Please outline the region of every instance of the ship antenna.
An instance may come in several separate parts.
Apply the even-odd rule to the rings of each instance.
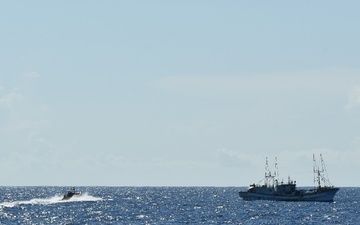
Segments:
[[[319,189],[321,186],[320,175],[320,171],[318,167],[316,161],[314,153],[313,156],[313,165],[314,181],[314,186],[315,186],[317,182],[318,184]]]
[[[316,163],[314,153],[313,156],[313,169],[314,179],[313,177],[314,187],[316,183],[316,177],[315,173],[316,169],[315,171],[316,165]]]
[[[268,162],[268,158],[266,156],[266,161],[265,168],[266,176],[269,170]]]
[[[277,157],[275,157],[275,175],[277,180],[279,177],[279,172],[278,168]]]
[[[269,168],[268,161],[268,157],[266,157],[265,172],[265,185],[268,186],[270,173]]]

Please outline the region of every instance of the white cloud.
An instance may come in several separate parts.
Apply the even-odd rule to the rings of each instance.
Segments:
[[[32,80],[39,78],[37,77],[41,77],[40,76],[37,72],[33,71],[31,72],[27,73],[23,76],[27,79]]]
[[[355,70],[319,70],[298,72],[280,73],[252,74],[245,74],[233,76],[174,76],[164,77],[158,80],[153,83],[154,86],[171,92],[176,92],[199,95],[211,92],[224,93],[238,93],[250,91],[291,91],[295,90],[306,91],[324,91],[345,90],[356,80],[360,81],[359,74],[360,72]]]
[[[340,151],[327,148],[315,148],[298,151],[286,151],[270,153],[266,155],[263,153],[260,154],[256,152],[252,153],[247,153],[239,151],[231,150],[226,149],[222,148],[216,151],[217,158],[224,164],[242,166],[241,163],[245,163],[251,165],[263,167],[266,157],[270,158],[269,159],[269,164],[276,156],[278,159],[278,163],[284,167],[292,168],[295,164],[301,167],[304,163],[307,164],[311,164],[313,160],[313,153],[318,160],[319,155],[322,154],[324,158],[324,160],[330,164],[337,165],[350,164],[357,165],[360,157],[360,145],[358,142],[357,144],[348,149],[345,149]]]
[[[9,158],[9,160],[22,160],[36,163],[49,155],[45,154],[51,152],[54,148],[53,144],[46,137],[43,133],[48,124],[48,120],[46,117],[46,113],[49,108],[45,105],[40,106],[36,103],[36,99],[31,98],[27,91],[32,91],[30,82],[24,82],[26,83],[19,82],[21,83],[13,87],[11,91],[6,91],[5,87],[0,87],[0,107],[5,108],[3,118],[6,123],[1,126],[1,131],[6,132],[5,140],[3,143],[2,151],[11,154],[7,150],[10,148],[14,154],[14,158]],[[26,79],[34,79],[39,76],[34,72],[26,75]],[[33,159],[34,156],[36,160]]]
[[[23,119],[25,120],[18,120],[13,123],[10,127],[9,130],[12,131],[32,130],[37,129],[43,126],[48,124],[48,121],[46,120],[41,120],[37,121],[33,120],[27,120]]]
[[[147,163],[144,163],[148,166],[153,166],[161,168],[172,168],[195,169],[203,169],[211,167],[211,163],[209,162],[199,161],[188,159],[169,159],[158,157],[153,157],[152,160]],[[144,164],[143,162],[140,164]]]
[[[258,166],[262,167],[263,164],[262,159],[266,158],[256,153],[247,153],[239,151],[230,150],[222,148],[221,148],[216,151],[215,156],[220,165],[224,167],[243,167]]]
[[[54,145],[45,138],[38,132],[32,131],[34,132],[30,132],[28,136],[28,145],[36,148],[41,149],[47,152],[53,152],[51,151],[55,148]]]
[[[232,167],[234,171],[241,169],[241,171],[247,170],[247,172],[251,171],[251,175],[255,179],[261,178],[261,176],[265,170],[265,160],[268,156],[269,170],[274,172],[275,162],[275,157],[277,157],[278,166],[280,174],[280,178],[285,179],[289,176],[301,181],[302,185],[308,184],[311,185],[311,180],[313,165],[313,153],[315,156],[316,161],[319,166],[321,165],[319,154],[322,154],[325,165],[329,173],[330,182],[339,180],[339,174],[345,174],[350,167],[354,169],[358,167],[358,160],[360,157],[360,138],[357,138],[349,149],[337,150],[326,148],[317,148],[307,149],[300,151],[285,151],[269,153],[268,155],[264,155],[264,153],[259,154],[255,152],[253,153],[247,153],[239,151],[224,149],[220,149],[216,151],[216,156],[218,161],[222,167]]]
[[[356,107],[360,106],[360,85],[353,87],[348,93],[348,102],[346,106],[347,109],[350,110]]]
[[[4,93],[4,88],[0,87],[0,107],[4,106],[5,107],[11,110],[13,110],[15,104],[20,101],[25,97],[21,94],[15,89],[7,93]]]

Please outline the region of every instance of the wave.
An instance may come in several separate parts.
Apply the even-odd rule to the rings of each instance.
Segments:
[[[0,204],[0,208],[9,207],[14,207],[20,205],[29,205],[27,204],[36,205],[45,205],[70,202],[75,202],[94,201],[98,201],[103,200],[102,198],[89,195],[88,193],[83,193],[82,195],[78,196],[74,196],[70,199],[66,200],[62,200],[63,196],[61,195],[56,195],[52,197],[48,198],[36,198],[26,201],[1,202]]]

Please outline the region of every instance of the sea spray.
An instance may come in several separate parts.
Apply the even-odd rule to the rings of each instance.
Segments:
[[[84,193],[80,196],[75,196],[68,200],[62,200],[63,197],[60,195],[56,195],[52,197],[46,198],[36,198],[25,201],[19,201],[5,202],[1,202],[0,205],[1,208],[8,207],[15,207],[19,205],[46,205],[60,203],[69,202],[73,202],[92,201],[99,201],[103,199],[101,198],[90,195],[86,192],[87,193]]]

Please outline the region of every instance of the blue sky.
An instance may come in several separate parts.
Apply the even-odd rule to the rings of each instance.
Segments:
[[[358,162],[360,155],[360,56],[359,3],[355,1],[303,1],[298,3],[285,1],[108,1],[104,2],[94,1],[25,1],[21,2],[4,2],[0,4],[0,63],[0,168],[5,172],[0,174],[1,185],[89,185],[144,186],[244,186],[263,179],[265,157],[278,158],[280,174],[286,179],[289,174],[300,185],[312,185],[312,154],[323,154],[331,182],[337,186],[360,186],[359,180],[354,179],[360,169]]]

